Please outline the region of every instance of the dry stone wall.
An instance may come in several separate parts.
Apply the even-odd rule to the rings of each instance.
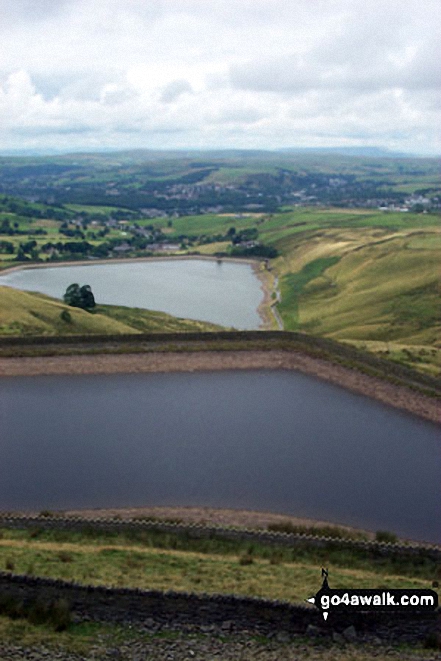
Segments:
[[[400,643],[420,644],[441,632],[440,612],[402,614],[363,612],[339,614],[331,613],[326,623],[316,608],[258,599],[225,595],[199,595],[171,592],[147,591],[135,589],[86,586],[53,579],[14,575],[0,571],[0,596],[12,597],[24,603],[35,600],[52,602],[61,598],[67,600],[76,621],[90,620],[130,625],[156,632],[167,629],[208,633],[246,633],[256,635],[274,636],[281,632],[289,636],[302,635],[329,638],[336,633],[345,633],[350,626],[354,638],[363,642]]]
[[[422,557],[441,562],[441,547],[436,545],[383,543],[326,537],[319,537],[302,534],[283,533],[260,530],[254,530],[227,528],[197,524],[188,524],[143,520],[123,520],[108,518],[86,519],[79,517],[0,515],[0,528],[18,529],[23,528],[30,529],[80,531],[92,528],[98,531],[116,533],[144,530],[187,535],[197,539],[214,538],[279,546],[298,547],[307,546],[311,548],[317,548],[359,550],[366,551],[375,556],[391,557],[399,555],[414,558]]]

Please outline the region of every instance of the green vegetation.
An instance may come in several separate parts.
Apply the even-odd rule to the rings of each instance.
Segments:
[[[335,539],[343,539],[364,540],[368,539],[367,534],[361,531],[343,528],[335,526],[307,526],[295,525],[288,520],[286,521],[273,523],[268,525],[268,530],[276,532],[292,534],[299,534],[311,536],[328,537]]]
[[[68,305],[72,307],[77,307],[89,311],[96,306],[95,299],[90,286],[85,284],[81,287],[76,283],[75,283],[68,286],[62,300]]]
[[[278,308],[283,317],[287,327],[295,331],[299,326],[299,301],[304,289],[309,282],[321,276],[325,270],[339,261],[339,257],[330,257],[326,258],[319,258],[307,263],[300,272],[283,276],[281,283],[281,293],[282,299]]]
[[[54,601],[49,601],[41,599],[37,599],[30,602],[24,602],[0,593],[0,615],[4,615],[14,619],[26,619],[32,624],[37,625],[48,624],[55,632],[63,631],[68,628],[71,622],[70,608],[68,602],[63,599],[58,599]]]

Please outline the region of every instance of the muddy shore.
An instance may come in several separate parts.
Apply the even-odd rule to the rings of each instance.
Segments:
[[[342,530],[363,532],[368,538],[373,539],[374,533],[345,525],[295,516],[263,511],[201,507],[152,507],[118,508],[76,509],[63,511],[63,516],[81,517],[85,519],[108,518],[115,517],[122,520],[130,520],[139,518],[165,520],[173,520],[188,524],[199,524],[212,526],[231,527],[250,529],[267,529],[270,524],[284,524],[288,522],[293,526],[299,526],[311,528],[337,526]]]
[[[158,352],[123,354],[104,354],[38,357],[13,357],[0,359],[0,377],[46,375],[137,373],[210,371],[241,369],[282,369],[297,370],[343,387],[351,391],[377,400],[383,403],[408,412],[435,423],[440,423],[440,400],[419,394],[403,386],[398,386],[327,361],[300,353],[275,350],[269,351],[223,351],[165,352]]]

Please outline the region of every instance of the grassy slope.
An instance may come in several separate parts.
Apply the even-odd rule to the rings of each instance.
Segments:
[[[136,587],[146,589],[173,590],[204,593],[222,593],[264,597],[302,603],[307,595],[315,593],[325,557],[328,566],[332,568],[332,583],[334,588],[348,588],[356,586],[362,588],[430,588],[436,569],[434,562],[418,565],[411,561],[374,560],[367,554],[358,555],[347,551],[279,548],[242,542],[229,543],[221,540],[193,540],[170,534],[155,534],[144,531],[135,536],[120,534],[91,533],[87,534],[51,531],[41,532],[3,530],[0,542],[0,569],[42,576],[47,576],[97,585]]]
[[[260,229],[267,242],[276,246],[282,254],[274,263],[274,270],[279,274],[282,302],[279,308],[287,330],[299,330],[350,342],[437,375],[441,368],[441,323],[439,289],[439,270],[441,247],[441,235],[435,217],[398,214],[378,214],[310,211],[287,215],[282,225],[280,216],[264,223]]]
[[[202,322],[175,318],[165,313],[119,306],[98,305],[93,314],[79,309],[70,307],[55,299],[39,294],[21,291],[0,285],[0,335],[41,335],[92,334],[182,331],[191,331],[219,329],[219,327]],[[63,321],[60,316],[63,310],[68,310],[71,317],[71,322]]]

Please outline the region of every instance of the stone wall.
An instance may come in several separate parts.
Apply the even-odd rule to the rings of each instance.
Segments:
[[[352,629],[352,636],[360,641],[390,643],[404,642],[413,644],[420,643],[441,632],[440,613],[382,613],[364,612],[337,614],[331,612],[326,623],[316,608],[258,599],[225,595],[198,595],[172,592],[146,591],[137,589],[85,586],[53,579],[14,575],[0,571],[0,596],[9,596],[24,602],[36,599],[50,601],[62,598],[67,600],[76,620],[89,620],[139,626],[150,631],[169,629],[206,632],[247,632],[251,634],[270,636],[282,632],[291,635],[309,635],[327,637]]]
[[[0,514],[0,528],[21,529],[19,528],[49,530],[53,529],[77,531],[92,528],[96,530],[105,532],[154,531],[186,535],[197,539],[210,538],[215,538],[254,543],[258,543],[281,546],[317,548],[359,550],[368,552],[372,556],[392,557],[396,556],[414,558],[427,558],[441,562],[441,549],[438,545],[381,543],[370,541],[364,541],[326,537],[318,537],[309,535],[284,533],[261,530],[252,530],[207,526],[199,524],[186,524],[144,520],[125,520],[100,518],[96,519],[85,519],[80,517],[42,516],[25,516]]]

